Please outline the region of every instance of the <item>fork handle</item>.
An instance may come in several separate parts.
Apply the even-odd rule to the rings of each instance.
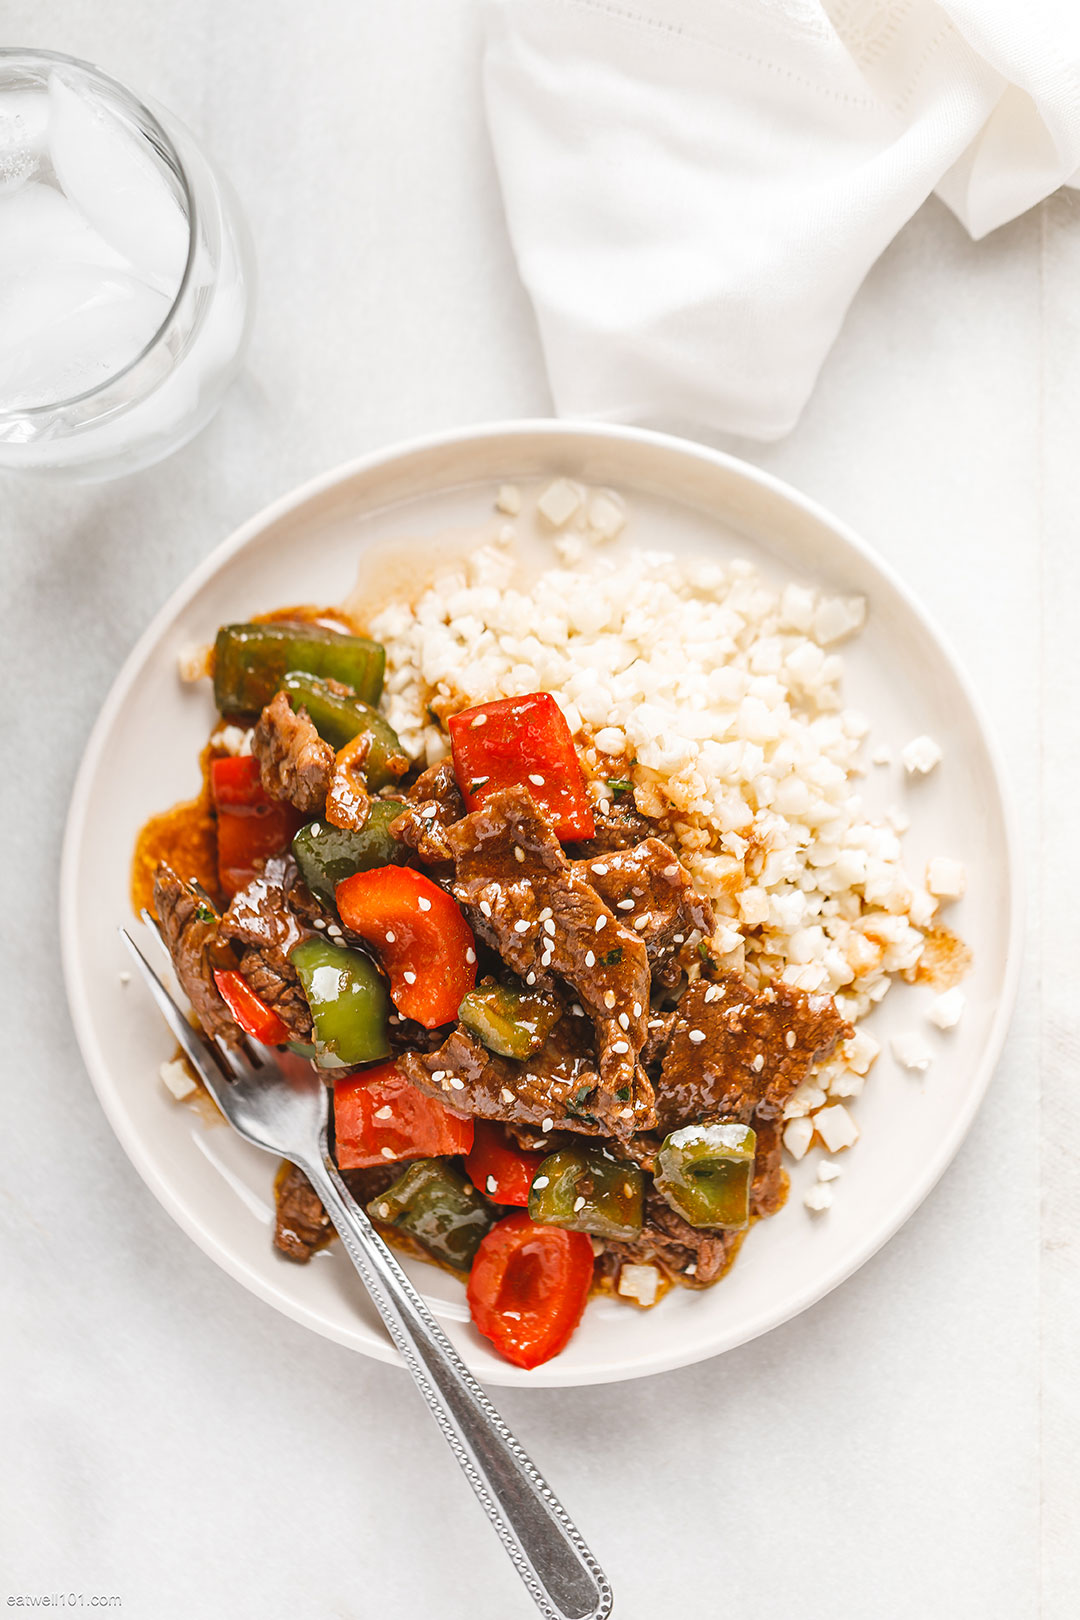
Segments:
[[[352,1197],[332,1162],[300,1165],[316,1189],[399,1352],[536,1605],[547,1620],[602,1620],[611,1613],[612,1594],[606,1577],[556,1497],[461,1358],[361,1208]]]

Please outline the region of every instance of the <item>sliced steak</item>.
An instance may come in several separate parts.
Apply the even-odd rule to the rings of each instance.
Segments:
[[[275,1184],[275,1221],[274,1246],[290,1259],[302,1263],[307,1262],[314,1252],[325,1245],[334,1235],[332,1224],[316,1192],[301,1170],[286,1161],[282,1166]]]
[[[558,840],[525,788],[514,787],[492,795],[481,807],[446,830],[446,840],[456,862],[452,893],[467,908],[475,930],[530,985],[552,988],[557,977],[571,986],[595,1027],[600,1084],[589,1110],[620,1137],[641,1126],[639,1116],[651,1113],[651,1086],[637,1060],[645,1040],[650,981],[647,955],[639,936],[622,926],[591,885],[567,861]]]
[[[333,749],[320,737],[303,706],[295,713],[284,690],[279,692],[263,710],[252,737],[252,752],[259,761],[263,788],[273,799],[289,801],[305,815],[322,813],[333,775],[335,758]]]
[[[402,1071],[419,1090],[435,1096],[460,1113],[540,1128],[599,1134],[600,1126],[588,1113],[599,1080],[588,1021],[565,1018],[555,1027],[544,1049],[522,1063],[493,1054],[460,1025],[434,1053],[409,1052],[397,1061]]]
[[[603,800],[594,806],[595,835],[592,839],[578,842],[568,846],[571,854],[580,859],[590,859],[607,852],[629,848],[647,838],[655,831],[655,824],[636,809],[632,794],[627,793],[612,801]]]
[[[675,956],[694,931],[710,937],[716,925],[711,903],[696,894],[689,874],[666,844],[652,836],[631,847],[574,863],[573,870],[589,882],[626,927],[634,929],[644,943],[655,980],[662,985],[671,986],[679,982],[681,971]]]
[[[465,816],[465,807],[450,760],[444,760],[421,774],[409,790],[400,815],[390,826],[391,835],[415,851],[422,861],[431,865],[449,865],[454,858],[445,837],[446,829]]]
[[[360,830],[367,818],[371,804],[364,769],[371,746],[371,736],[366,733],[360,733],[336,754],[326,798],[325,816],[330,823],[345,830]]]
[[[297,915],[291,903],[293,896],[311,898],[299,882],[292,856],[275,856],[266,861],[263,872],[236,894],[219,923],[219,937],[237,946],[241,952],[238,969],[253,991],[279,1016],[296,1039],[308,1040],[312,1029],[311,1012],[287,953],[311,932],[305,919]]]
[[[750,1199],[751,1217],[767,1217],[776,1213],[785,1202],[789,1184],[787,1175],[782,1166],[782,1121],[777,1118],[766,1118],[755,1112],[753,1123],[756,1135],[756,1152]]]
[[[223,960],[215,962],[211,953],[216,945],[220,947],[217,916],[190,885],[182,881],[167,863],[161,862],[155,877],[153,902],[177,977],[203,1030],[210,1038],[220,1034],[231,1041],[238,1039],[238,1027],[218,993],[213,977],[214,966],[227,966],[227,953],[223,953]]]
[[[733,975],[714,982],[699,980],[691,984],[678,1004],[676,1020],[662,1060],[661,1075],[657,1087],[657,1116],[660,1129],[666,1132],[701,1118],[732,1117],[744,1121],[778,1119],[788,1098],[806,1076],[814,1062],[827,1056],[839,1041],[852,1033],[829,995],[811,995],[780,983],[755,992]]]
[[[652,1186],[646,1195],[645,1220],[639,1237],[626,1243],[606,1241],[599,1263],[601,1274],[609,1276],[617,1284],[618,1271],[624,1263],[654,1263],[669,1278],[691,1288],[704,1288],[715,1282],[731,1262],[744,1233],[694,1228],[682,1219]]]

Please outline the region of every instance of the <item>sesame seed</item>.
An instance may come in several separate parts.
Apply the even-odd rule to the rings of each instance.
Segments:
[[[550,1132],[553,1128],[553,1119],[550,1117],[546,1117],[542,1123],[542,1131],[546,1133]]]
[[[514,923],[514,930],[520,934],[524,934],[528,932],[531,925],[527,919],[520,919]]]
[[[586,1206],[585,1205],[586,1201],[584,1197],[579,1195],[576,1199],[573,1206],[573,1212],[577,1213]]]
[[[632,1008],[634,1017],[636,1018],[640,1018],[642,1014],[642,1007],[640,1002],[635,1001]]]
[[[516,860],[523,863],[525,859],[524,849],[519,845],[515,844],[514,849],[514,855]]]
[[[591,866],[591,871],[596,875],[603,876],[608,874],[608,866],[598,863]]]
[[[594,967],[596,961],[595,954],[590,950],[586,955],[584,960],[587,967]]]
[[[486,1191],[490,1194],[495,1194],[498,1189],[498,1184],[496,1179],[493,1175],[489,1175],[486,1179]]]
[[[619,1040],[611,1045],[611,1052],[622,1054],[629,1051],[629,1046],[627,1042]]]
[[[765,1063],[765,1059],[763,1054],[759,1052],[753,1059],[751,1066],[754,1071],[759,1073],[763,1070]]]
[[[481,912],[485,917],[490,918],[492,915],[492,909],[490,903],[486,900],[481,900],[479,908]]]
[[[471,723],[471,729],[477,729],[487,723],[487,715],[482,713],[475,716]]]
[[[622,1192],[625,1198],[632,1198],[634,1191],[633,1186],[628,1182],[624,1182],[622,1185]]]
[[[322,918],[315,918],[313,921],[313,926],[317,929],[322,930],[326,928],[327,926],[326,920]]]
[[[696,1275],[697,1269],[697,1262],[693,1262],[687,1266],[684,1271],[684,1275],[689,1276]]]
[[[383,1158],[390,1160],[394,1160],[397,1156],[395,1150],[384,1146],[380,1151]]]
[[[708,987],[705,992],[704,999],[706,1003],[711,1003],[720,998],[723,994],[723,990],[721,986],[713,984]]]
[[[789,1029],[785,1035],[785,1043],[788,1049],[793,1049],[796,1043],[796,1036],[795,1031]]]
[[[620,1012],[618,1016],[618,1022],[623,1029],[628,1031],[629,1027],[629,1016],[624,1012]]]
[[[604,992],[603,1000],[605,1005],[609,1010],[614,1007],[616,998],[614,992],[610,989]]]
[[[636,931],[641,931],[645,929],[651,920],[651,913],[646,912],[635,918],[633,922],[633,926]]]
[[[664,868],[663,875],[667,879],[672,880],[678,877],[680,870],[678,863],[673,863]]]
[[[441,1069],[432,1072],[431,1078],[433,1082],[438,1083],[445,1079],[447,1071]]]
[[[705,1033],[699,1029],[691,1029],[689,1032],[689,1040],[696,1044],[703,1042],[706,1038]]]
[[[336,924],[332,922],[328,924],[327,931],[330,936],[336,938],[343,938],[341,929]]]
[[[411,985],[416,983],[416,972],[407,969],[403,974],[403,978],[406,983]]]
[[[575,1003],[570,1006],[570,1011],[573,1016],[582,1017],[585,1015],[580,1004]]]
[[[543,920],[543,926],[544,932],[551,936],[555,936],[555,925],[551,918],[548,917]]]
[[[452,1088],[456,1090],[465,1090],[465,1083],[461,1079],[451,1075],[449,1083]]]
[[[678,933],[672,936],[675,944],[682,944],[685,939],[685,935],[681,933]]]
[[[549,1184],[549,1178],[545,1176],[539,1176],[533,1179],[532,1186],[534,1188],[541,1189]]]
[[[607,926],[607,920],[606,916],[602,915],[597,918],[595,925],[595,932],[600,932]]]
[[[635,901],[631,898],[617,901],[617,909],[626,910],[632,910],[634,907]]]
[[[394,943],[396,939],[395,933],[391,930],[387,930],[385,937],[386,943]]]
[[[475,963],[476,959],[476,952],[471,946],[466,949],[465,956],[466,961],[470,964]]]
[[[392,1109],[388,1106],[384,1106],[376,1111],[374,1115],[375,1119],[383,1120],[392,1118]]]
[[[434,819],[438,813],[438,807],[433,804],[422,806],[419,812],[419,816],[424,819]]]
[[[553,959],[553,955],[550,950],[546,950],[541,958],[541,966],[545,968],[549,966]]]
[[[512,1104],[515,1100],[514,1094],[507,1088],[503,1087],[500,1092],[500,1099],[507,1104]]]
[[[619,1111],[619,1117],[625,1119],[633,1119],[634,1116],[632,1108],[626,1107]]]
[[[423,896],[418,896],[418,905],[420,910],[426,912],[431,911],[431,901],[427,898]]]
[[[531,784],[538,786],[544,785],[544,776],[537,774],[530,774],[528,779]]]
[[[536,977],[535,972],[531,971],[526,976],[526,983],[530,985],[534,985],[536,981]]]
[[[545,907],[539,914],[539,921],[546,921],[552,918],[553,913],[550,907]]]
[[[390,1206],[384,1202],[378,1206],[378,1213],[380,1218],[384,1220],[389,1219],[391,1212]]]

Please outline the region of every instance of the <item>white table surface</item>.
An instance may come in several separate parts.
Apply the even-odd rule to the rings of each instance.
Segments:
[[[264,502],[340,459],[427,429],[550,410],[531,312],[514,273],[479,102],[479,18],[472,0],[289,6],[255,0],[6,1],[0,42],[49,46],[88,57],[177,111],[215,154],[242,196],[255,237],[262,293],[249,371],[206,434],[164,466],[113,485],[86,489],[0,480],[7,672],[4,981],[10,992],[3,1092],[0,1602],[35,1594],[117,1595],[131,1620],[357,1620],[392,1615],[508,1620],[533,1610],[400,1371],[362,1360],[277,1316],[215,1268],[156,1206],[112,1137],[84,1073],[64,1006],[54,927],[61,826],[82,743],[116,670],[153,609],[214,544]],[[843,1288],[797,1320],[723,1359],[628,1386],[499,1394],[507,1417],[553,1480],[615,1582],[618,1620],[714,1614],[758,1620],[1055,1620],[1078,1612],[1078,1164],[1070,1104],[1077,1068],[1076,839],[1080,433],[1080,202],[1070,193],[975,247],[940,205],[927,204],[867,279],[800,428],[781,445],[728,444],[822,499],[881,548],[948,629],[996,720],[1021,806],[1030,861],[1029,944],[1020,1009],[988,1101],[952,1169],[903,1232]]]

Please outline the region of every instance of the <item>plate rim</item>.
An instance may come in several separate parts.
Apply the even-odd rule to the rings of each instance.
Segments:
[[[270,527],[330,489],[409,457],[490,438],[523,439],[539,434],[571,441],[583,436],[640,445],[706,462],[758,486],[833,532],[884,580],[933,640],[967,702],[984,747],[1000,805],[1008,879],[1004,889],[1009,914],[1003,977],[997,1005],[964,1105],[930,1161],[867,1244],[812,1283],[787,1297],[781,1307],[762,1310],[733,1340],[653,1352],[632,1365],[615,1363],[582,1372],[560,1367],[558,1358],[527,1374],[509,1365],[475,1369],[486,1383],[524,1388],[575,1387],[640,1378],[714,1358],[786,1323],[828,1295],[874,1257],[924,1202],[956,1155],[980,1109],[1005,1044],[1016,1001],[1023,956],[1026,889],[1015,794],[998,740],[974,684],[940,626],[886,559],[827,507],[766,469],[705,443],[642,427],[583,419],[533,417],[487,421],[410,437],[339,463],[275,498],[225,536],[170,592],[123,659],[89,732],[75,778],[65,822],[60,863],[60,945],[66,996],[80,1052],[100,1107],[131,1164],[162,1207],[207,1256],[256,1297],[322,1337],[389,1365],[404,1365],[388,1337],[365,1343],[321,1318],[229,1250],[191,1215],[161,1176],[114,1090],[107,1054],[98,1045],[80,972],[74,874],[100,756],[127,695],[170,623],[227,562]]]

